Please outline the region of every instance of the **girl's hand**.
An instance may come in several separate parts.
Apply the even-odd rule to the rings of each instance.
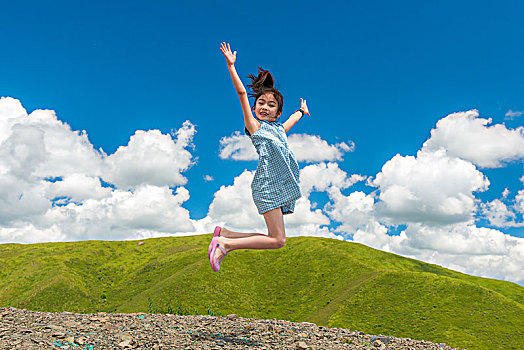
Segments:
[[[232,65],[235,64],[237,51],[232,52],[230,48],[230,45],[223,42],[221,45],[221,50],[227,61],[228,65]]]
[[[306,102],[307,101],[301,98],[301,107],[300,107],[304,112],[304,114],[310,115]]]

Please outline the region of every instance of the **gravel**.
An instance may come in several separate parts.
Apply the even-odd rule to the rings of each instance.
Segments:
[[[323,327],[307,322],[299,323],[273,319],[262,319],[244,318],[233,315],[222,317],[203,315],[195,315],[183,316],[167,314],[146,314],[142,313],[128,314],[109,313],[81,314],[67,312],[55,313],[32,311],[13,308],[0,308],[0,349],[69,349],[82,350],[115,349],[263,349],[308,349],[375,349],[379,350],[394,349],[410,350],[427,349],[443,350],[452,348],[444,344],[437,344],[426,341],[377,335],[368,335],[361,332],[344,329]]]

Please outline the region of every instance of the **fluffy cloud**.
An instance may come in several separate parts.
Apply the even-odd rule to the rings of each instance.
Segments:
[[[482,215],[489,221],[490,225],[497,227],[507,227],[516,225],[514,221],[516,217],[515,213],[510,210],[500,199],[496,199],[488,203],[482,203],[481,207],[482,209]]]
[[[450,158],[443,149],[433,152],[418,151],[417,157],[396,155],[384,165],[381,171],[369,184],[379,187],[380,193],[379,197],[380,201],[377,205],[377,210],[381,215],[389,218],[391,223],[418,222],[425,222],[439,224],[470,221],[475,209],[475,202],[474,191],[485,191],[489,185],[489,180],[470,163],[458,158]]]
[[[340,161],[344,153],[354,151],[354,143],[350,141],[347,143],[343,142],[333,145],[329,145],[327,141],[323,140],[318,136],[302,134],[291,134],[288,138],[289,147],[294,153],[298,161],[305,162]],[[258,156],[254,147],[248,136],[242,135],[237,131],[232,136],[224,137],[220,140],[220,148],[219,157],[223,159],[244,160],[257,160]]]
[[[348,178],[346,172],[340,169],[338,163],[320,163],[318,164],[308,165],[301,170],[300,177],[300,185],[302,193],[308,195],[312,191],[324,192],[333,187],[343,189],[350,187],[357,182],[365,180],[365,176],[354,174]]]
[[[524,239],[510,236],[497,230],[466,224],[451,225],[446,227],[436,227],[420,224],[409,225],[403,234],[403,238],[395,248],[397,252],[416,257],[422,260],[446,266],[464,272],[487,277],[508,279],[524,284],[524,271],[522,267],[524,263]]]
[[[107,157],[108,171],[104,174],[107,180],[120,188],[131,188],[143,184],[147,184],[159,186],[166,185],[174,186],[187,184],[187,180],[181,173],[189,168],[192,164],[192,154],[186,149],[190,144],[195,133],[195,127],[187,120],[177,132],[175,141],[170,135],[164,135],[158,130],[143,131],[139,130],[131,137],[128,145],[119,147],[115,153]]]
[[[156,130],[135,132],[127,146],[120,147],[114,154],[107,156],[102,150],[96,151],[89,141],[86,133],[71,130],[70,126],[58,120],[54,112],[47,110],[37,110],[28,115],[18,100],[10,98],[0,98],[0,242],[34,242],[88,239],[124,239],[167,234],[177,232],[195,230],[188,212],[180,205],[189,199],[189,192],[182,186],[172,190],[169,186],[184,185],[187,181],[181,173],[192,165],[192,154],[188,151],[195,131],[194,127],[188,120],[174,135],[164,135]]]
[[[454,223],[446,225],[431,225],[424,223],[407,223],[405,230],[396,235],[387,234],[391,227],[382,223],[382,218],[376,213],[376,199],[372,195],[366,195],[359,191],[353,192],[347,196],[342,194],[338,189],[332,188],[330,192],[331,201],[326,208],[332,220],[342,224],[336,230],[342,232],[351,232],[353,241],[367,245],[374,248],[392,252],[420,260],[441,265],[455,270],[486,277],[512,280],[524,285],[524,239],[510,236],[494,229],[479,227],[469,223]]]
[[[355,148],[354,142],[350,141],[347,143],[343,142],[332,145],[328,145],[327,141],[321,139],[319,136],[303,134],[291,134],[288,139],[289,146],[296,156],[298,161],[309,162],[334,161],[341,161],[345,152],[353,152]]]
[[[387,162],[374,178],[369,178],[367,184],[376,187],[378,191],[368,194],[358,191],[345,195],[339,190],[344,188],[344,177],[331,175],[336,186],[327,188],[330,199],[325,211],[333,222],[341,223],[335,230],[350,233],[354,241],[376,248],[444,266],[468,273],[495,278],[502,278],[524,283],[524,239],[505,234],[498,230],[476,226],[474,223],[480,213],[493,226],[505,227],[522,225],[515,222],[516,212],[524,212],[524,190],[518,193],[512,206],[507,206],[501,199],[482,204],[475,196],[477,192],[488,190],[489,180],[474,166],[501,166],[504,161],[520,158],[522,129],[508,130],[503,125],[485,126],[491,121],[478,119],[475,111],[452,114],[438,122],[430,138],[416,156],[404,156],[397,155]],[[397,225],[402,225],[406,228],[399,234],[391,235],[390,231]],[[480,151],[474,152],[479,143],[484,143],[485,148]],[[510,191],[506,189],[503,193],[503,199],[507,202]]]
[[[251,182],[255,172],[245,170],[245,171],[234,179],[233,185],[227,186],[221,186],[219,190],[214,194],[214,198],[209,208],[208,215],[208,220],[216,223],[216,225],[225,225],[234,231],[238,230],[242,231],[249,230],[266,231],[264,221],[261,215],[259,215],[253,201],[251,194]]]
[[[524,214],[524,190],[520,190],[516,196],[515,199],[516,204],[515,206],[516,210],[522,214]]]
[[[219,157],[222,159],[245,160],[257,160],[258,156],[252,143],[249,137],[242,135],[237,130],[232,136],[228,137],[223,137],[220,141],[219,149],[220,147]]]
[[[438,121],[436,128],[431,131],[431,138],[425,142],[422,150],[430,152],[442,149],[446,150],[449,157],[457,157],[471,162],[481,167],[492,168],[501,166],[505,162],[524,158],[524,128],[508,129],[502,124],[498,124],[487,127],[492,123],[491,119],[478,118],[479,113],[475,110],[451,114],[444,118]]]
[[[84,174],[73,174],[63,178],[63,179],[55,181],[48,181],[46,198],[67,198],[72,201],[77,202],[81,202],[88,199],[100,199],[105,198],[111,195],[112,189],[107,187],[103,187],[100,178],[88,176]]]

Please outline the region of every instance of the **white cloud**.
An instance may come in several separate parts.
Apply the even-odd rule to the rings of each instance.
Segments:
[[[46,197],[46,188],[44,184],[36,181],[31,182],[22,178],[17,177],[12,174],[3,174],[0,178],[0,227],[10,227],[20,222],[31,222],[36,217],[43,215],[51,206],[51,202]]]
[[[188,211],[181,206],[189,197],[188,191],[180,186],[173,192],[168,186],[184,185],[187,181],[181,173],[192,165],[192,156],[188,149],[195,131],[194,126],[187,120],[174,136],[164,135],[157,131],[138,131],[131,137],[128,145],[121,147],[112,155],[108,156],[102,151],[95,151],[86,133],[71,130],[70,126],[58,119],[53,111],[37,110],[28,115],[18,100],[10,98],[0,98],[0,242],[28,242],[97,239],[126,239],[147,236],[157,236],[177,232],[195,230]],[[117,185],[112,187],[104,185],[102,180]]]
[[[457,157],[471,162],[481,167],[491,168],[500,167],[505,162],[524,158],[524,128],[508,129],[502,124],[498,124],[487,127],[491,123],[491,119],[478,118],[478,113],[475,109],[470,111],[451,114],[437,122],[436,128],[431,131],[431,138],[425,142],[422,151],[431,152],[441,149],[445,149],[449,157]]]
[[[341,161],[344,153],[353,151],[355,146],[352,141],[338,143],[330,146],[327,141],[323,140],[318,136],[303,134],[291,134],[288,138],[288,145],[295,155],[298,161],[307,162],[336,161]],[[249,137],[241,134],[237,131],[232,136],[224,137],[220,140],[220,148],[219,157],[222,159],[245,160],[257,160],[258,156],[254,147]]]
[[[515,199],[515,207],[517,211],[523,214],[524,214],[524,190],[520,190],[516,196]]]
[[[31,243],[54,242],[58,242],[67,240],[67,236],[58,225],[52,225],[46,228],[40,228],[30,223],[26,223],[13,227],[0,227],[0,242],[14,242]]]
[[[425,261],[435,263],[468,273],[493,278],[503,278],[524,283],[524,243],[524,239],[510,236],[497,230],[466,224],[458,224],[442,227],[436,227],[420,224],[412,224],[403,232],[404,239],[394,248],[397,252],[412,256]]]
[[[323,192],[332,187],[343,189],[347,188],[360,181],[364,181],[367,177],[356,174],[351,175],[348,179],[346,172],[340,169],[338,163],[320,163],[309,165],[301,169],[300,178],[300,185],[302,193],[308,195],[312,191]]]
[[[524,111],[512,111],[511,109],[506,112],[505,116],[509,118],[506,119],[514,119],[515,117],[519,117],[524,114]]]
[[[353,192],[346,196],[340,192],[338,188],[332,187],[328,191],[331,202],[326,205],[326,211],[331,219],[342,224],[335,231],[348,233],[352,235],[353,240],[375,247],[377,244],[376,239],[382,235],[386,235],[387,231],[386,227],[378,222],[375,211],[375,199],[373,194],[366,195],[364,192],[358,191]],[[370,240],[368,236],[371,232],[374,238]]]
[[[99,178],[97,177],[91,177],[84,174],[73,174],[63,178],[62,180],[51,182],[48,186],[46,198],[69,197],[72,201],[81,202],[87,199],[100,199],[105,198],[111,195],[111,188],[103,187]]]
[[[298,161],[308,162],[335,161],[342,161],[342,158],[345,152],[353,152],[355,147],[354,143],[351,141],[338,143],[330,146],[327,141],[321,139],[319,136],[303,134],[291,134],[288,138],[289,146],[295,155]]]
[[[220,141],[219,149],[220,147],[219,156],[222,159],[245,160],[257,160],[258,156],[254,147],[249,137],[245,135],[241,135],[239,131],[236,131],[232,136],[228,137],[223,137]]]
[[[258,212],[252,198],[251,191],[251,183],[255,172],[245,170],[245,171],[234,179],[233,185],[227,186],[221,186],[219,190],[214,194],[214,198],[209,208],[208,215],[210,221],[214,222],[218,225],[226,224],[226,227],[230,227],[233,231],[238,230],[242,231],[249,230],[258,230],[250,232],[256,232],[265,231],[265,224],[263,218]]]
[[[208,175],[204,175],[203,177],[204,181],[208,182],[213,181],[214,181],[214,178],[212,176]]]
[[[515,226],[514,221],[516,217],[515,213],[509,210],[507,206],[501,201],[497,199],[492,201],[481,205],[482,209],[482,215],[488,219],[490,225],[498,227],[506,227]]]
[[[377,205],[377,210],[381,215],[389,218],[391,223],[420,222],[439,224],[445,224],[472,221],[475,205],[475,198],[473,192],[486,190],[489,185],[488,179],[476,169],[474,165],[461,159],[448,157],[442,149],[435,152],[418,152],[417,157],[396,155],[384,165],[381,171],[369,184],[379,187],[380,193],[379,197],[380,201]]]
[[[147,184],[159,186],[166,185],[174,186],[187,184],[187,179],[180,173],[187,170],[192,164],[192,155],[186,148],[191,145],[192,138],[195,133],[195,127],[187,120],[176,134],[177,138],[173,140],[171,136],[162,134],[159,130],[153,130],[145,131],[139,130],[131,137],[127,146],[120,146],[115,153],[107,158],[109,169],[105,176],[108,181],[121,188],[131,188],[143,184]]]

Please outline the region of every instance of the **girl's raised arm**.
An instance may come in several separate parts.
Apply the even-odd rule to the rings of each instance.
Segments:
[[[289,117],[283,124],[286,134],[291,128],[291,127],[295,125],[301,118],[304,114],[310,115],[307,105],[305,100],[301,98],[301,106],[299,110],[298,110]],[[299,111],[302,109],[303,113]]]
[[[231,52],[230,45],[223,42],[221,45],[221,50],[226,59],[228,68],[235,88],[239,97],[244,117],[245,126],[251,135],[255,133],[260,127],[260,123],[254,118],[251,110],[248,98],[247,92],[238,75],[235,68],[234,64],[236,60],[236,56],[237,52]]]

